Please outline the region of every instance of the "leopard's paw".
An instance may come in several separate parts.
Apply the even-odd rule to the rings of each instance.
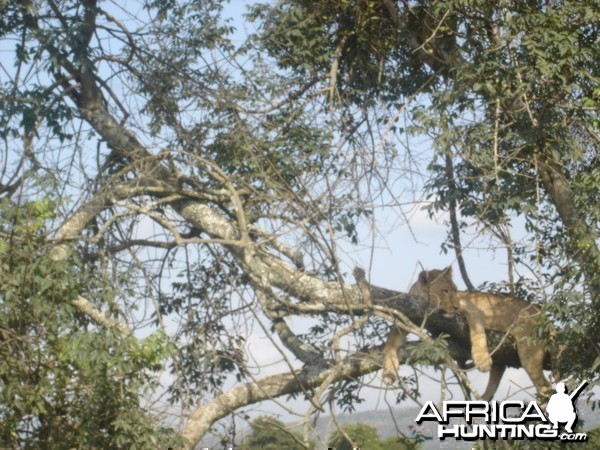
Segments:
[[[490,355],[486,352],[487,353],[475,354],[473,355],[473,359],[475,364],[478,369],[479,370],[483,372],[487,372],[491,370],[492,363],[492,359]]]
[[[383,383],[389,386],[393,384],[396,378],[396,375],[390,372],[387,372],[387,371],[383,373]]]

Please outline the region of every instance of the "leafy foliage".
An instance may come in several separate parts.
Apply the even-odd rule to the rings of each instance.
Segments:
[[[172,375],[178,375],[177,380],[169,389],[172,402],[183,400],[192,404],[206,391],[214,393],[219,391],[229,376],[233,373],[238,381],[246,377],[246,363],[244,353],[245,336],[226,326],[227,319],[236,320],[235,315],[230,312],[244,306],[236,296],[246,288],[247,283],[237,267],[224,263],[228,258],[216,249],[213,255],[195,264],[189,272],[180,274],[186,281],[173,283],[173,294],[160,297],[160,313],[163,317],[182,316],[177,349],[171,369]]]
[[[384,449],[376,429],[370,426],[362,424],[352,424],[341,427],[341,431],[337,429],[329,440],[328,446],[341,450],[351,450],[357,447],[375,450],[380,450]]]
[[[315,442],[303,442],[302,436],[297,432],[286,428],[285,424],[276,419],[265,416],[261,416],[251,422],[252,433],[246,437],[240,447],[241,450],[264,449],[264,450],[295,449],[300,449],[304,448],[311,449],[316,448]]]
[[[0,446],[7,448],[155,448],[166,442],[175,443],[173,432],[158,425],[140,403],[140,395],[153,384],[150,372],[140,371],[139,367],[157,370],[161,368],[165,352],[164,338],[151,337],[141,343],[132,338],[125,338],[113,330],[94,327],[71,303],[82,291],[82,287],[92,290],[95,283],[77,261],[56,261],[49,257],[46,245],[45,221],[51,217],[55,205],[47,200],[28,202],[18,207],[5,201],[0,207],[0,229],[3,235],[11,237],[0,247],[0,377]]]

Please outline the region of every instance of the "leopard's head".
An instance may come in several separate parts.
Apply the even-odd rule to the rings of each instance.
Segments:
[[[458,290],[452,279],[452,268],[450,266],[444,269],[437,269],[426,271],[422,271],[419,275],[418,280],[410,287],[409,294],[422,298],[431,304],[447,312],[452,313],[456,312],[458,305],[458,301],[457,294]]]

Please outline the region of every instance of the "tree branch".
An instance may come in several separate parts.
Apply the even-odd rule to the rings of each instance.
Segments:
[[[460,229],[457,217],[457,203],[456,199],[457,193],[457,188],[454,176],[454,172],[451,154],[445,154],[445,171],[450,198],[449,199],[449,210],[452,240],[461,276],[466,286],[469,291],[474,291],[475,289],[468,275],[463,256],[463,251],[460,236]]]
[[[186,448],[191,450],[209,430],[213,423],[241,407],[277,397],[317,387],[330,377],[335,381],[359,377],[379,369],[380,365],[375,360],[367,360],[363,358],[349,357],[341,363],[334,366],[309,366],[297,371],[271,376],[239,386],[221,395],[210,402],[197,408],[190,415],[188,421],[181,434],[187,441]]]
[[[75,306],[82,312],[92,318],[96,323],[108,328],[114,328],[119,331],[120,334],[124,336],[128,336],[132,334],[131,329],[123,322],[111,317],[100,311],[88,300],[81,296],[71,302]]]
[[[600,310],[600,252],[596,240],[598,236],[588,226],[575,204],[569,183],[560,166],[552,157],[542,150],[536,157],[536,163],[543,185],[558,213],[570,239],[569,251],[572,258],[577,261],[585,277],[597,317]]]

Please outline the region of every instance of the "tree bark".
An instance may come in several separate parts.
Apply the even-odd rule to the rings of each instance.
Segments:
[[[571,258],[578,263],[585,277],[596,315],[600,314],[600,251],[596,242],[597,234],[591,230],[579,212],[576,206],[569,183],[560,166],[557,162],[546,156],[539,155],[536,159],[537,166],[543,186],[556,209],[567,232],[570,242],[568,249]]]

